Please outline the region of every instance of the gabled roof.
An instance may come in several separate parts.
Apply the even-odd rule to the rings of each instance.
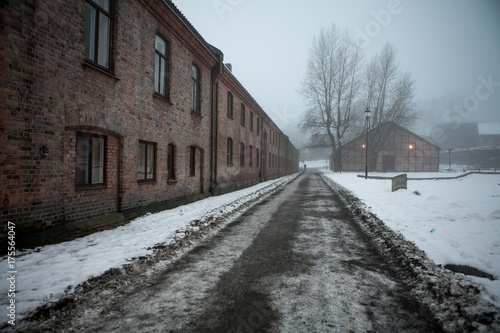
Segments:
[[[441,148],[435,144],[425,139],[411,131],[393,122],[389,122],[381,124],[378,126],[385,126],[390,125],[408,133],[418,138],[424,142],[438,149],[439,150],[441,150]],[[363,139],[365,134],[362,134],[355,138],[344,144],[343,143],[343,147],[347,146],[358,140]]]

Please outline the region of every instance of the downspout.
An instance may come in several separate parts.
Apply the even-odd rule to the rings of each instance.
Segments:
[[[266,142],[263,143],[264,131],[264,121],[266,118],[267,117],[263,116],[261,122],[261,130],[260,128],[261,140],[260,159],[260,182],[263,182],[264,180],[264,158],[263,160],[264,152],[264,145],[268,143]]]
[[[219,85],[217,81],[216,86],[215,104],[214,119],[214,164],[213,189],[215,193],[216,191],[218,182],[217,178],[218,172],[218,101]]]
[[[216,68],[218,68],[219,64],[218,62],[214,67],[211,72],[211,116],[210,137],[210,141],[211,147],[210,168],[211,182],[210,190],[213,195],[216,193],[217,175],[217,166],[218,128],[218,83],[215,83],[216,72]],[[214,94],[214,84],[215,86],[215,97]]]

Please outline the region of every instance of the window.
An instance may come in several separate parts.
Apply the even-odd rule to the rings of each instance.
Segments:
[[[415,143],[409,143],[408,146],[409,156],[415,156],[415,153],[416,147]]]
[[[257,116],[257,124],[256,122],[257,130],[257,135],[260,135],[260,120]]]
[[[249,166],[252,166],[253,164],[253,146],[250,145],[249,148]]]
[[[192,111],[197,114],[201,114],[200,107],[200,71],[197,66],[193,65],[192,66]]]
[[[253,131],[253,113],[251,110],[249,114],[250,116],[249,123],[249,127],[250,131]]]
[[[104,170],[105,162],[105,150],[106,138],[102,136],[84,133],[77,133],[76,158],[76,185],[87,185],[104,184],[105,180],[105,174]]]
[[[243,166],[245,165],[245,159],[244,155],[245,151],[244,143],[242,143],[244,142],[240,143],[240,165]]]
[[[256,167],[260,166],[259,165],[259,148],[256,148]]]
[[[84,33],[85,55],[86,58],[93,63],[109,69],[110,65],[110,34],[112,18],[110,12],[111,0],[87,0],[85,3],[85,18]]]
[[[155,179],[156,150],[156,144],[151,142],[139,141],[139,160],[138,181],[154,181]]]
[[[233,118],[233,96],[231,92],[228,92],[227,101],[227,113],[228,117]]]
[[[165,97],[167,96],[167,87],[168,73],[167,50],[167,44],[163,39],[156,35],[155,50],[155,76],[154,80],[155,88],[155,92]]]
[[[232,138],[227,137],[227,164],[228,166],[232,166],[233,164],[233,142]]]
[[[174,180],[176,179],[175,174],[175,147],[173,144],[169,144],[168,146],[167,159],[167,170],[168,174],[167,176],[168,180]]]
[[[192,146],[190,146],[190,158],[189,162],[190,176],[195,176],[196,174],[196,147]]]
[[[243,103],[241,105],[241,125],[244,126],[245,126],[245,107]]]

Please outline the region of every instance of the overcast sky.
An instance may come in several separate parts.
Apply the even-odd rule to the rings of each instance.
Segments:
[[[379,52],[385,43],[391,42],[399,52],[397,57],[401,70],[411,72],[416,82],[416,99],[422,102],[455,94],[469,103],[474,108],[463,121],[500,121],[500,0],[399,0],[348,0],[173,0],[176,5],[207,42],[219,48],[224,54],[224,62],[233,64],[233,73],[282,130],[293,138],[296,132],[296,124],[304,110],[304,103],[297,91],[304,77],[309,49],[313,38],[323,28],[328,28],[333,22],[341,29],[348,28],[362,40],[367,59]],[[294,139],[295,145],[300,146],[298,140]]]

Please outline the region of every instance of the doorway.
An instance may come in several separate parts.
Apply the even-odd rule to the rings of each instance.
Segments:
[[[392,172],[396,171],[395,164],[395,156],[387,155],[382,157],[382,168],[383,172]]]

